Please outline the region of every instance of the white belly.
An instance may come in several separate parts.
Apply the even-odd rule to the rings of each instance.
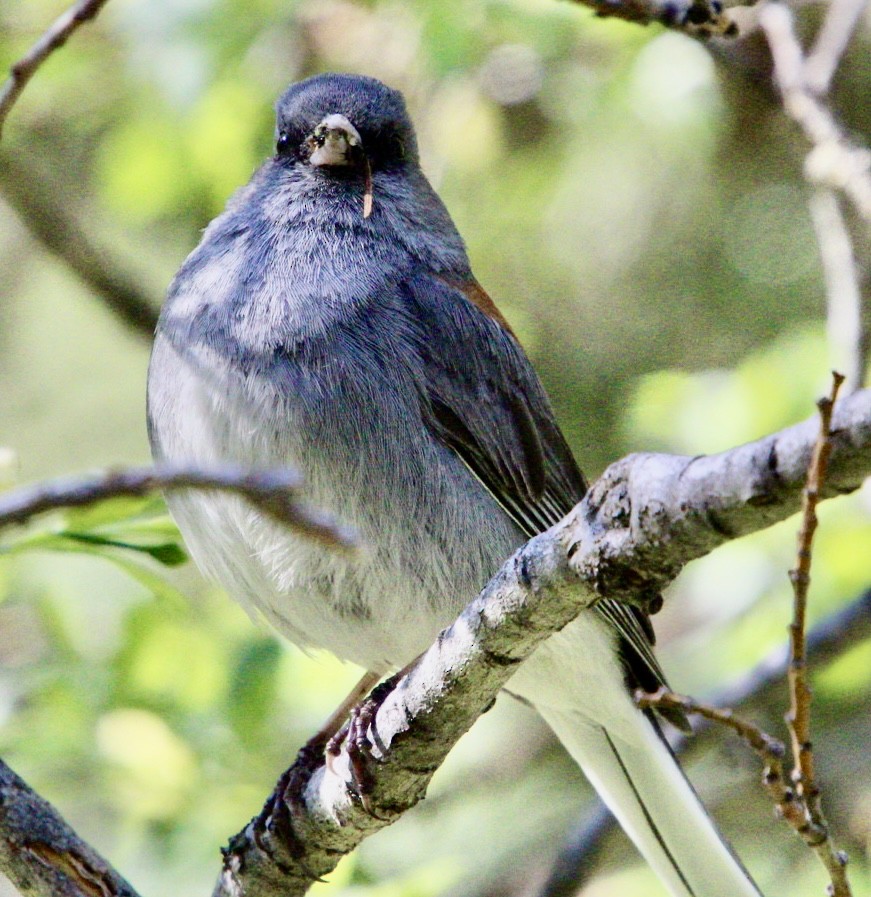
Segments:
[[[173,493],[167,501],[193,558],[204,574],[222,584],[253,616],[261,615],[286,637],[303,647],[322,648],[369,669],[380,670],[404,665],[429,645],[439,630],[452,621],[523,538],[501,513],[495,516],[488,496],[476,497],[471,515],[447,507],[455,500],[466,502],[469,496],[454,497],[449,490],[451,475],[429,461],[433,483],[418,485],[416,507],[409,511],[407,482],[402,489],[382,488],[377,496],[369,486],[336,495],[336,464],[318,465],[318,451],[309,446],[293,420],[286,420],[279,438],[232,398],[232,390],[218,387],[219,373],[209,382],[178,356],[166,340],[158,338],[153,365],[172,359],[173,381],[152,377],[148,392],[154,439],[163,458],[206,467],[232,461],[266,469],[289,465],[302,470],[306,477],[305,497],[314,506],[328,510],[359,531],[363,546],[352,554],[337,553],[267,518],[239,496],[195,491]],[[406,494],[405,503],[391,508],[391,501],[400,490]],[[369,466],[362,446],[359,463],[362,472]],[[467,533],[457,526],[468,515]],[[416,524],[426,535],[421,538],[412,530]],[[396,469],[404,462],[398,458],[389,467]],[[401,516],[417,518],[402,525]],[[475,480],[470,487],[484,493]]]

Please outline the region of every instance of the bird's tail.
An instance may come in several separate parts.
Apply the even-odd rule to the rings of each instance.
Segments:
[[[760,892],[740,862],[726,844],[652,722],[641,711],[632,715],[633,725],[627,728],[625,716],[621,724],[619,737],[608,729],[568,710],[540,707],[539,710],[649,863],[676,897],[760,897]]]

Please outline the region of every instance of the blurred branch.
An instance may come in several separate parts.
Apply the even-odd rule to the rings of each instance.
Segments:
[[[862,14],[867,5],[867,0],[832,0],[825,18],[811,50],[807,56],[804,67],[805,82],[810,90],[818,96],[824,96],[828,93],[832,80],[843,55],[855,31]]]
[[[775,77],[782,96],[785,110],[803,130],[807,138],[813,145],[805,164],[805,175],[811,183],[843,192],[866,225],[871,224],[871,153],[865,148],[852,145],[825,104],[814,92],[808,82],[805,59],[794,30],[792,12],[780,2],[769,2],[760,10],[759,21],[765,33],[772,53]]]
[[[596,857],[607,837],[618,825],[602,802],[596,802],[583,819],[572,830],[554,862],[547,880],[538,893],[538,897],[573,897],[594,874]],[[819,669],[836,660],[852,648],[871,638],[871,587],[846,606],[824,618],[808,633],[806,646],[808,670]],[[784,679],[787,673],[788,653],[786,646],[782,645],[774,649],[751,671],[711,696],[705,703],[742,710],[766,704],[782,693]],[[703,721],[692,738],[681,738],[673,747],[680,756],[693,756],[709,741],[704,736],[712,730],[711,724]]]
[[[599,17],[614,17],[644,25],[655,23],[696,36],[736,36],[739,32],[737,26],[719,0],[574,0],[574,2],[591,7]]]
[[[55,20],[25,55],[11,66],[10,76],[0,90],[0,138],[6,118],[26,85],[46,59],[57,49],[64,45],[71,34],[86,22],[94,18],[108,0],[80,0],[76,4]]]
[[[836,355],[834,363],[846,371],[849,390],[863,385],[867,358],[867,342],[862,311],[862,273],[856,261],[850,236],[836,193],[842,193],[864,225],[864,238],[867,245],[871,223],[871,153],[867,148],[853,145],[847,138],[825,101],[833,77],[868,0],[833,0],[812,49],[806,57],[796,36],[791,11],[780,2],[767,3],[760,13],[759,20],[768,41],[774,65],[774,75],[782,97],[785,111],[803,130],[812,147],[805,160],[805,179],[816,188],[809,205],[818,241],[826,284],[829,334]]]
[[[52,183],[33,168],[32,159],[24,165],[15,154],[0,147],[0,190],[31,233],[47,250],[62,260],[126,324],[141,336],[152,339],[157,320],[156,304],[145,294],[135,276],[127,272],[122,262],[96,243],[89,235],[86,221],[77,218],[69,201],[65,198],[68,191]]]
[[[0,868],[13,883],[22,897],[137,897],[136,892],[111,866],[82,841],[49,804],[35,793],[4,763],[0,760]]]
[[[32,171],[31,164],[20,164],[12,153],[2,152],[0,156],[0,189],[36,239],[68,265],[107,305],[125,323],[150,340],[157,322],[157,308],[143,292],[135,277],[125,274],[122,265],[93,243],[84,222],[78,221],[63,198],[65,191],[55,189]],[[0,137],[7,116],[29,81],[47,58],[65,43],[73,32],[97,15],[108,0],[81,0],[59,17],[22,58],[12,65],[10,77],[0,90]]]
[[[845,372],[847,390],[852,391],[862,386],[867,365],[867,339],[863,319],[863,297],[861,287],[862,278],[855,259],[850,235],[835,192],[825,188],[816,188],[809,200],[809,207],[819,249],[826,286],[827,309],[826,322],[833,363]]]
[[[216,490],[238,494],[280,523],[332,547],[346,549],[355,546],[355,539],[350,530],[334,521],[330,516],[307,506],[297,497],[303,478],[294,470],[259,472],[225,465],[216,469],[208,470],[172,465],[158,465],[152,468],[137,468],[103,471],[96,474],[52,480],[0,494],[0,527],[24,523],[39,514],[49,510],[90,505],[103,500],[125,496],[142,496],[159,489],[167,491],[182,489]]]
[[[645,606],[691,560],[738,536],[794,514],[815,442],[817,423],[813,420],[720,455],[696,458],[636,453],[612,465],[567,518],[517,551],[480,595],[384,698],[366,734],[366,778],[370,784],[364,804],[356,794],[347,745],[327,767],[321,762],[300,762],[285,774],[261,814],[230,842],[214,897],[298,896],[369,835],[391,823],[422,798],[433,773],[457,741],[536,646],[603,594]],[[871,470],[871,391],[860,391],[839,404],[835,415],[828,495],[856,489]]]

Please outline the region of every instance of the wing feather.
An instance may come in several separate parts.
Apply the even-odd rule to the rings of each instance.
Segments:
[[[527,537],[542,532],[563,518],[585,494],[587,485],[554,418],[546,393],[514,336],[488,296],[474,280],[449,279],[422,272],[405,285],[406,299],[416,307],[413,319],[420,322],[417,349],[425,363],[427,378],[421,392],[436,436],[455,451]],[[594,609],[616,629],[629,684],[653,690],[666,681],[653,650],[653,631],[646,614],[636,609],[604,598]],[[677,716],[671,721],[682,727],[685,721]]]

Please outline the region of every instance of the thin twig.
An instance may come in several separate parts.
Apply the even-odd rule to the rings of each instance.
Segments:
[[[731,729],[755,751],[763,761],[763,782],[779,813],[797,830],[804,825],[804,815],[795,803],[792,789],[786,782],[783,775],[783,758],[786,750],[783,742],[773,737],[754,724],[735,715],[731,709],[714,707],[671,692],[663,687],[654,693],[647,693],[640,689],[635,692],[636,703],[642,708],[664,708],[679,709],[689,714],[695,714]]]
[[[794,591],[793,617],[790,627],[790,657],[787,674],[790,696],[790,708],[785,717],[790,736],[793,758],[792,787],[785,782],[783,772],[784,745],[757,726],[734,715],[731,709],[719,709],[670,692],[664,688],[650,695],[639,689],[634,696],[640,707],[674,708],[693,713],[730,728],[759,754],[764,763],[763,782],[779,813],[816,853],[830,874],[832,897],[850,897],[851,893],[846,874],[847,855],[835,850],[821,806],[819,787],[816,782],[810,732],[811,691],[807,680],[806,615],[814,533],[817,527],[816,507],[821,497],[832,447],[831,424],[834,405],[844,377],[835,372],[830,396],[819,401],[820,427],[808,467],[806,485],[802,494],[802,521],[798,537],[798,556],[796,568],[789,572]]]
[[[17,489],[0,495],[0,527],[24,523],[40,513],[61,508],[87,506],[103,500],[125,496],[142,496],[159,489],[167,491],[181,489],[214,490],[238,494],[279,522],[335,548],[353,548],[357,542],[351,529],[340,525],[329,515],[307,506],[298,496],[303,479],[294,469],[261,472],[229,466],[208,470],[172,465],[159,465],[152,468],[136,468],[103,471],[95,474],[57,479]]]
[[[762,782],[774,804],[777,812],[816,853],[830,874],[831,884],[830,897],[852,897],[846,875],[847,858],[844,853],[835,851],[826,833],[822,838],[817,827],[809,822],[809,806],[804,796],[788,784],[783,771],[784,744],[754,724],[735,715],[731,709],[715,707],[661,688],[656,693],[647,693],[642,690],[635,691],[635,700],[639,707],[680,709],[731,729],[759,755],[763,762]]]
[[[82,25],[96,16],[108,0],[81,0],[56,19],[24,56],[11,66],[10,76],[0,90],[0,137],[7,116],[26,85],[42,64],[53,52],[64,44],[72,33]]]
[[[846,857],[834,849],[821,805],[820,791],[816,779],[810,731],[811,691],[808,681],[806,638],[806,616],[814,534],[818,524],[816,510],[825,482],[829,458],[832,450],[831,433],[832,412],[844,377],[834,372],[830,396],[819,401],[820,431],[808,469],[807,481],[802,500],[802,521],[798,536],[797,564],[790,574],[794,594],[793,617],[790,627],[790,658],[788,673],[790,708],[785,717],[791,740],[794,765],[792,779],[806,815],[806,839],[814,848],[830,872],[834,897],[848,897],[850,890],[846,875]]]

